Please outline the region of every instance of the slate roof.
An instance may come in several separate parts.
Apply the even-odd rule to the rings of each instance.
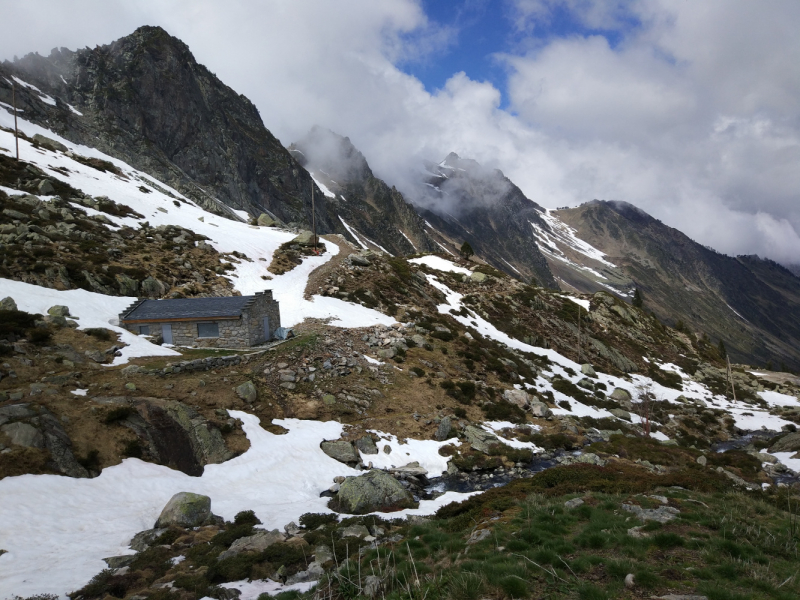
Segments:
[[[255,300],[255,296],[233,296],[231,297],[220,297],[148,300],[138,303],[130,310],[121,316],[121,320],[128,321],[154,321],[176,319],[196,319],[200,320],[224,317],[240,317],[244,309]]]

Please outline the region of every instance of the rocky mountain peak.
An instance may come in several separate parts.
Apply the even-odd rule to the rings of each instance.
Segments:
[[[331,179],[340,184],[344,184],[358,181],[373,175],[371,170],[364,156],[352,143],[348,137],[344,137],[328,129],[315,125],[305,136],[290,146],[289,150],[299,163],[311,171],[324,173]]]

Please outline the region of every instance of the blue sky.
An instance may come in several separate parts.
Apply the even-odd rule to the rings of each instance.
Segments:
[[[459,2],[444,0],[422,0],[421,5],[426,15],[433,25],[448,31],[447,42],[442,47],[419,60],[398,64],[403,71],[418,78],[431,94],[441,88],[453,74],[464,71],[471,80],[489,82],[502,93],[501,109],[508,109],[507,68],[495,55],[502,54],[520,55],[533,52],[557,38],[603,36],[612,49],[617,48],[624,38],[642,26],[639,20],[632,12],[616,12],[613,25],[605,28],[588,26],[579,11],[566,4],[548,3],[540,15],[522,15],[516,3],[505,0],[463,0]]]

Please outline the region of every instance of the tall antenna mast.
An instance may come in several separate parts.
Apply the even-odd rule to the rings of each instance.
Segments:
[[[16,97],[15,92],[16,86],[14,81],[12,81],[12,100],[14,116],[15,132],[16,158],[17,161],[19,161],[19,154],[18,133],[17,118],[16,101]]]

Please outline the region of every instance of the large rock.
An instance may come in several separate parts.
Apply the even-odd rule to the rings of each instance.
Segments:
[[[356,447],[361,453],[371,455],[378,454],[378,449],[373,440],[371,436],[366,435],[356,440]]]
[[[348,477],[341,484],[334,503],[337,511],[352,514],[364,514],[377,511],[388,512],[417,507],[412,494],[407,490],[393,477],[384,471],[372,470],[365,474],[357,477]]]
[[[800,450],[800,433],[790,433],[782,437],[769,448],[769,452],[773,453],[778,452],[792,452]]]
[[[499,443],[498,437],[484,430],[471,425],[469,425],[464,430],[465,437],[474,450],[488,454],[491,445]]]
[[[552,410],[544,403],[540,401],[536,400],[532,400],[530,404],[530,408],[531,412],[534,417],[544,418],[548,418],[552,417]]]
[[[57,141],[37,133],[38,134],[34,134],[32,139],[40,145],[50,149],[57,150],[63,152],[67,152],[68,148],[63,144]]]
[[[470,280],[475,283],[482,283],[486,281],[487,279],[487,275],[483,273],[479,272],[475,271],[477,272],[473,272],[470,276]]]
[[[359,254],[352,254],[349,258],[352,264],[358,266],[367,267],[371,265],[370,261],[364,256]]]
[[[18,310],[17,305],[11,296],[3,298],[0,302],[0,310],[11,310],[15,311]]]
[[[238,397],[249,404],[251,404],[256,401],[258,396],[256,387],[252,381],[248,381],[236,387],[236,393]]]
[[[597,376],[595,370],[591,364],[586,363],[581,365],[581,373],[586,376],[593,378]]]
[[[291,243],[297,244],[303,246],[315,246],[315,239],[313,233],[310,231],[301,231],[295,238],[291,240]],[[319,242],[317,239],[317,245]]]
[[[164,508],[154,526],[156,529],[176,525],[182,527],[194,527],[200,525],[211,517],[211,500],[208,496],[187,492],[180,492],[173,496]]]
[[[613,415],[619,418],[624,420],[631,421],[631,414],[627,411],[623,409],[619,408],[615,408],[608,411]]]
[[[166,293],[167,287],[159,280],[151,276],[150,276],[141,282],[141,291],[145,296],[153,298],[160,298]]]
[[[261,213],[257,220],[257,225],[264,227],[271,227],[275,226],[279,223],[271,217],[265,213]]]
[[[28,423],[16,422],[1,426],[0,431],[8,436],[13,445],[26,447],[41,448],[45,448],[45,442],[44,437],[40,431]]]
[[[70,314],[70,310],[67,306],[63,305],[54,305],[47,310],[48,315],[55,317],[67,317],[71,316]]]
[[[120,292],[123,296],[136,296],[140,284],[134,279],[123,273],[120,273],[115,276]]]
[[[340,441],[324,441],[319,445],[323,452],[330,457],[340,462],[350,465],[358,464],[360,461],[360,456],[354,446],[351,442],[339,440]]]
[[[222,560],[244,552],[261,552],[275,543],[285,541],[286,535],[276,529],[271,531],[259,531],[253,535],[237,539],[230,547],[230,548],[219,555],[218,560]]]
[[[437,430],[434,436],[435,440],[439,441],[443,441],[448,439],[451,433],[452,429],[452,423],[450,417],[443,417],[438,426]]]
[[[38,193],[47,196],[51,195],[55,193],[55,189],[51,181],[47,179],[42,179],[37,187]]]
[[[530,397],[528,393],[522,390],[514,389],[508,389],[503,392],[503,396],[505,400],[525,410],[527,408],[530,401]]]

